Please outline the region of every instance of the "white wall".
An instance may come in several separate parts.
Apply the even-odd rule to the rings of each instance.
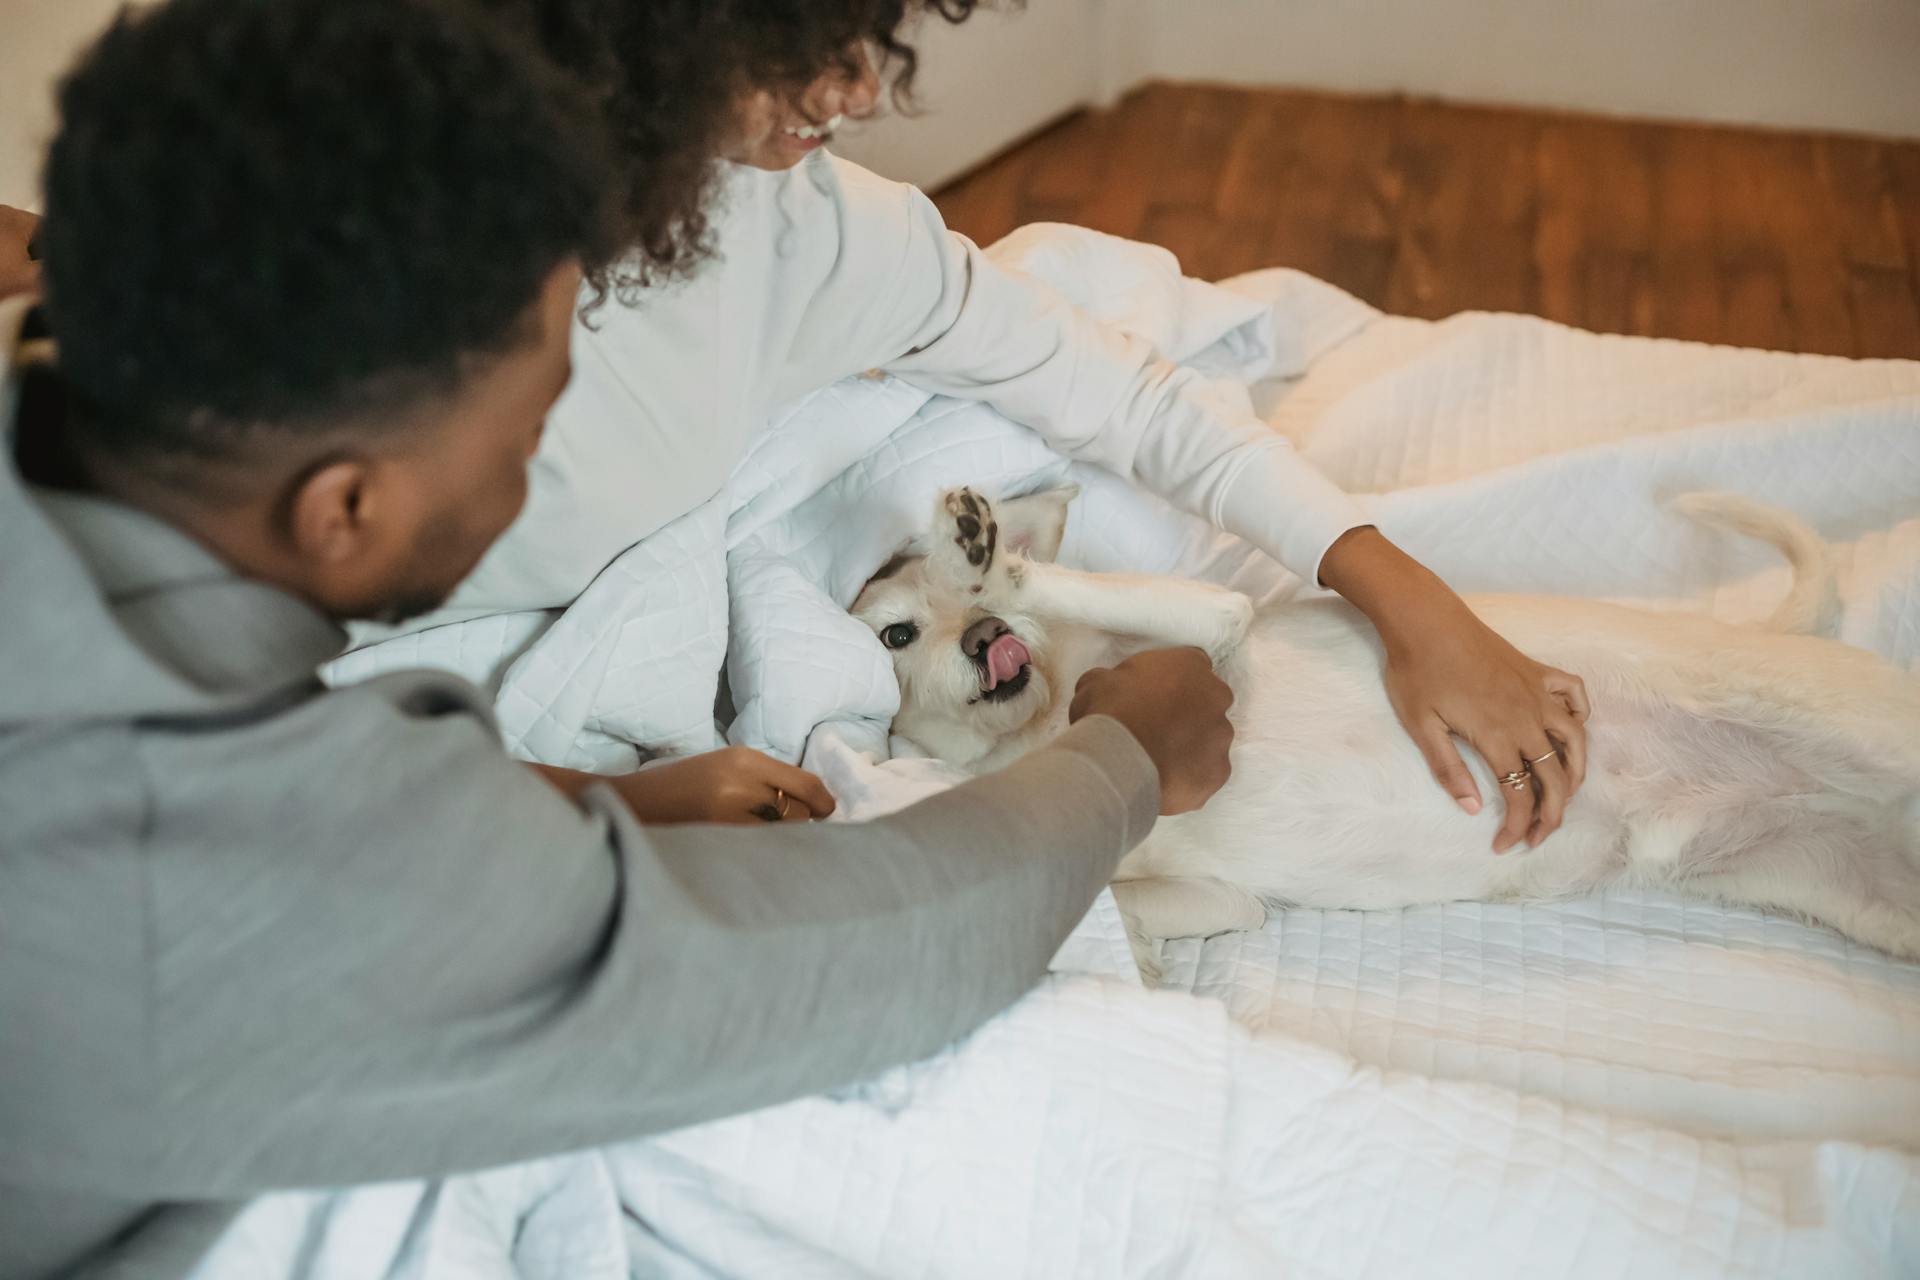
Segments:
[[[924,122],[885,120],[844,151],[889,174],[928,185],[963,171],[1049,118],[1034,112],[1019,129],[987,97],[995,77],[985,72],[1022,40],[1044,53],[1056,42],[1051,29],[1032,38],[1025,31],[1057,23],[1063,10],[1087,25],[1054,75],[1062,87],[1086,86],[1079,102],[1103,103],[1146,79],[1167,79],[1316,88],[1355,93],[1401,92],[1471,102],[1531,105],[1605,114],[1920,137],[1920,0],[1028,0],[1028,13],[977,41],[938,49],[941,82],[966,87]],[[957,107],[975,113],[972,133],[943,114]]]
[[[848,132],[836,149],[891,175],[928,186],[944,181],[1076,105],[1107,101],[1146,78],[1165,78],[1316,87],[1353,92],[1398,92],[1644,116],[1734,122],[1920,137],[1920,0],[1029,0],[1022,14],[982,14],[957,30],[932,22],[922,31],[921,117],[884,119]],[[118,8],[118,0],[0,0],[0,202],[34,207],[39,148],[51,128],[51,82],[86,37]]]
[[[1100,72],[1105,61],[1098,37],[1105,0],[1031,0],[1023,13],[982,12],[958,28],[937,20],[924,23],[914,37],[922,62],[914,91],[919,113],[904,119],[891,114],[847,128],[836,140],[834,150],[881,173],[922,186],[937,185],[1033,130],[1036,126],[1100,97]]]
[[[40,153],[53,124],[52,97],[55,80],[79,48],[120,8],[119,0],[0,0],[0,203],[38,209],[37,188]]]

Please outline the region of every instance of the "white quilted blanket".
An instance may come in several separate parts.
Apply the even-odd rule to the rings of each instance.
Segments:
[[[896,1276],[1901,1275],[1920,1268],[1920,972],[1795,923],[1653,897],[1615,895],[1555,906],[1454,905],[1395,913],[1284,911],[1261,932],[1169,945],[1168,991],[1145,992],[1132,975],[1109,900],[1096,906],[1041,989],[947,1055],[857,1088],[639,1143],[449,1181],[263,1198],[237,1224],[203,1276]],[[1799,357],[1588,335],[1522,317],[1467,315],[1436,324],[1389,318],[1297,273],[1263,272],[1218,289],[1181,281],[1166,257],[1085,233],[1036,228],[995,249],[1242,393],[1347,488],[1366,494],[1385,529],[1461,587],[1595,594],[1742,617],[1763,613],[1786,579],[1766,553],[1692,528],[1661,505],[1672,491],[1728,487],[1795,509],[1834,542],[1843,578],[1843,637],[1913,667],[1920,659],[1920,364]],[[723,494],[623,557],[565,615],[468,623],[351,654],[337,676],[428,660],[500,683],[502,725],[521,755],[589,767],[622,767],[645,745],[687,751],[715,744],[712,673],[725,658],[738,714],[732,736],[808,761],[830,778],[850,815],[874,814],[948,782],[938,765],[882,757],[894,692],[879,648],[838,609],[948,483],[1027,488],[1069,471],[1030,434],[990,413],[876,379],[831,387],[781,416]],[[1084,489],[1063,554],[1085,565],[1198,573],[1274,596],[1300,585],[1257,554],[1105,476],[1072,468]]]

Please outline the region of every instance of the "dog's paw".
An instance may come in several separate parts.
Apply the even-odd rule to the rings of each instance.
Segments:
[[[1188,583],[1189,590],[1178,606],[1186,610],[1194,626],[1198,644],[1217,665],[1238,651],[1247,637],[1255,617],[1255,606],[1247,596],[1227,589],[1196,583]]]
[[[1218,663],[1238,651],[1248,635],[1255,617],[1255,608],[1250,598],[1237,592],[1225,592],[1225,598],[1220,603],[1219,634],[1214,644],[1208,646],[1209,655]]]
[[[999,529],[990,503],[985,497],[967,486],[946,491],[941,500],[945,529],[942,546],[953,548],[947,559],[956,569],[962,564],[982,578],[994,568],[998,547]]]

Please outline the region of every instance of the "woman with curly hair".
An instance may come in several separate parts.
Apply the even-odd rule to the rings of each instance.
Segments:
[[[1343,595],[1370,618],[1384,642],[1391,702],[1441,784],[1471,813],[1482,797],[1452,738],[1465,738],[1498,774],[1525,767],[1536,787],[1502,793],[1508,809],[1494,851],[1537,842],[1556,828],[1584,773],[1586,696],[1578,678],[1529,660],[1480,622],[1441,581],[1369,526],[1354,503],[1256,418],[1221,409],[1192,374],[1156,359],[1144,343],[1098,324],[1041,285],[1003,270],[945,225],[925,195],[821,151],[839,119],[873,110],[886,72],[898,98],[909,90],[917,58],[902,26],[923,18],[963,21],[977,6],[967,0],[489,0],[496,13],[527,27],[551,57],[599,93],[619,149],[625,250],[593,275],[620,303],[593,307],[576,339],[576,384],[556,409],[526,514],[452,602],[464,615],[564,605],[623,549],[713,496],[774,407],[847,375],[879,367],[927,391],[982,400],[1037,430],[1061,451],[1129,476]]]
[[[981,5],[979,0],[719,0],[478,0],[481,5],[531,37],[550,59],[598,89],[620,154],[627,254],[607,268],[599,283],[634,287],[686,276],[711,254],[710,220],[728,160],[768,170],[789,169],[824,142],[829,131],[801,136],[843,116],[859,118],[876,107],[881,87],[874,60],[888,76],[896,102],[908,105],[918,61],[915,47],[901,35],[903,27],[931,16],[961,24]]]

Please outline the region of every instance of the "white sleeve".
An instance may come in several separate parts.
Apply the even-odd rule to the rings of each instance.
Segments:
[[[1131,478],[1221,528],[1246,538],[1314,582],[1324,553],[1342,533],[1367,523],[1356,504],[1269,427],[1216,397],[1203,377],[1155,357],[1147,342],[1098,323],[1041,282],[997,266],[965,238],[949,230],[923,193],[836,161],[840,259],[824,293],[866,277],[859,298],[837,297],[833,304],[861,306],[862,338],[881,343],[871,363],[929,391],[983,401],[1040,432],[1058,449]],[[873,275],[851,266],[862,257],[873,262]],[[813,330],[845,330],[845,321]]]

